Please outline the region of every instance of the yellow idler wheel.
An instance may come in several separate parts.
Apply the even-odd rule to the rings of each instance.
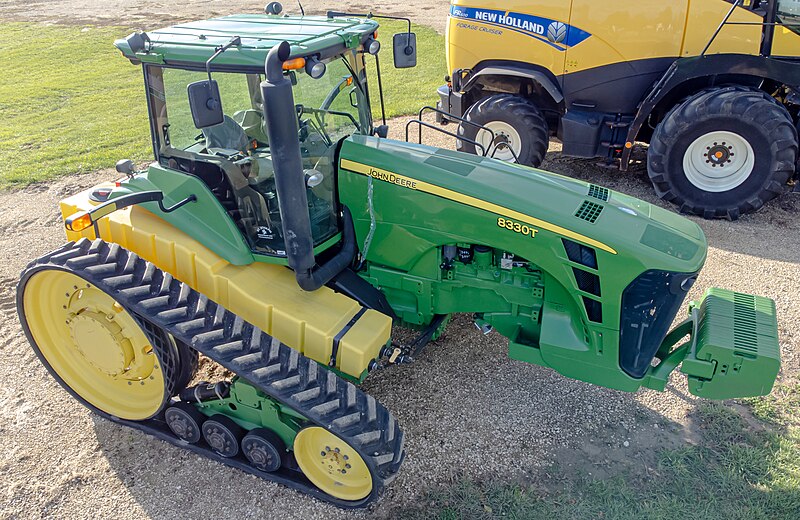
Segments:
[[[77,275],[59,269],[45,269],[32,273],[25,283],[22,296],[22,320],[30,335],[34,349],[56,379],[79,399],[105,413],[127,420],[145,420],[158,413],[170,397],[172,381],[165,382],[165,370],[150,341],[135,319],[112,297]]]
[[[294,441],[294,453],[298,464],[307,478],[320,489],[330,495],[339,499],[353,501],[362,499],[368,496],[372,490],[372,476],[367,465],[355,449],[322,427],[313,426],[302,429],[297,435]]]

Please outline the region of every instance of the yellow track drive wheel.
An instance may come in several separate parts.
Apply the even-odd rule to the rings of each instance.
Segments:
[[[24,277],[19,288],[18,307],[22,324],[36,353],[51,373],[71,394],[90,407],[119,418],[129,420],[144,420],[152,417],[161,411],[174,391],[178,361],[176,344],[162,331],[148,326],[147,332],[141,328],[144,324],[128,312],[112,297],[72,272],[54,268],[44,268]]]
[[[355,449],[322,427],[312,426],[302,429],[297,435],[294,442],[294,453],[298,464],[307,478],[321,490],[338,499],[355,501],[365,498],[372,490],[372,476],[367,465]]]

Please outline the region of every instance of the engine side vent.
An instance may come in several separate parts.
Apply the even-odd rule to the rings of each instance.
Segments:
[[[569,260],[576,263],[583,265],[592,269],[598,269],[596,251],[592,248],[578,243],[571,240],[562,238],[562,241],[566,251]]]
[[[575,216],[594,224],[602,212],[603,206],[597,203],[585,200],[577,211],[576,210]]]
[[[573,267],[574,274],[579,290],[601,297],[600,278],[595,274]]]
[[[589,187],[588,196],[604,201],[608,201],[609,197],[609,190],[606,188],[592,184]]]
[[[589,320],[596,323],[602,323],[602,307],[601,302],[584,296],[583,301]]]

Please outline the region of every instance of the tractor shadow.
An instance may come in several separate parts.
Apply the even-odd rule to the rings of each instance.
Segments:
[[[648,392],[626,394],[566,379],[549,370],[507,359],[505,342],[496,335],[485,337],[475,329],[468,316],[457,316],[442,338],[430,345],[413,363],[373,374],[363,387],[396,415],[406,434],[407,458],[399,478],[387,489],[379,503],[353,516],[392,517],[395,511],[412,508],[426,498],[429,491],[464,477],[476,482],[532,483],[554,491],[582,478],[605,479],[620,476],[633,481],[658,474],[664,451],[689,450],[704,442],[691,421],[699,402],[675,387],[675,394]],[[93,423],[101,451],[116,477],[151,518],[251,516],[254,511],[284,518],[342,518],[342,511],[291,490],[219,464],[163,442],[97,417]]]

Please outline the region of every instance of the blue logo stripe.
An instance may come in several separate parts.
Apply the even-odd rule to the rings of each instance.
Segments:
[[[589,38],[592,34],[559,21],[531,15],[497,10],[472,8],[456,6],[451,6],[450,15],[455,18],[469,20],[510,30],[532,37],[557,49],[563,51],[568,47],[577,45]]]

